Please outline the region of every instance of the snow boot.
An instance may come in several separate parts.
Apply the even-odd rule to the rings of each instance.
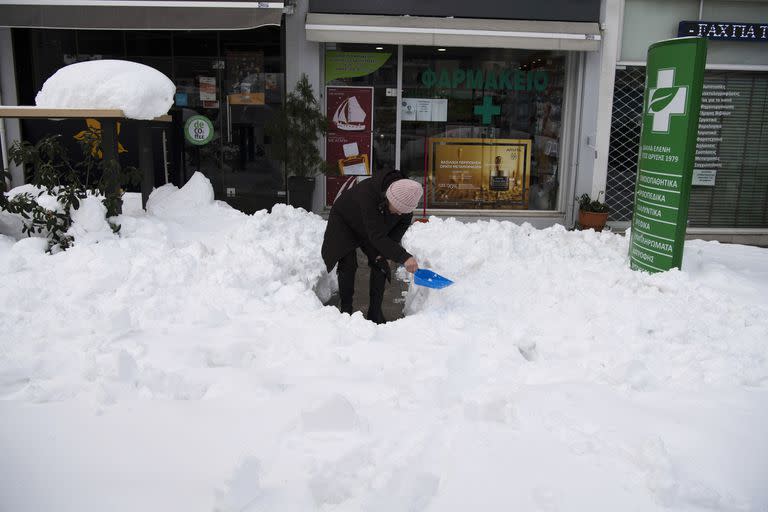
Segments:
[[[387,276],[382,272],[372,267],[370,272],[369,289],[369,306],[367,318],[377,324],[381,324],[386,323],[382,310],[383,299],[386,283]]]
[[[354,294],[355,276],[357,268],[357,254],[355,249],[338,261],[337,272],[339,289],[340,303],[340,312],[345,313],[352,314],[353,310],[353,300]]]

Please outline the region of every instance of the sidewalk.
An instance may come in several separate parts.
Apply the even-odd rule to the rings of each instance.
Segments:
[[[389,321],[395,320],[403,317],[403,306],[404,304],[402,292],[407,291],[408,287],[407,283],[401,281],[395,278],[395,272],[398,266],[394,263],[390,262],[392,273],[392,282],[387,284],[384,295],[382,310],[385,318]],[[360,250],[357,250],[358,264],[358,268],[355,280],[355,293],[353,303],[354,311],[361,311],[365,316],[368,309],[369,277],[370,270],[367,259]],[[338,294],[334,294],[327,304],[338,307],[339,298]]]

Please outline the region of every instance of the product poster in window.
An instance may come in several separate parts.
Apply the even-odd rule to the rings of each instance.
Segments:
[[[337,174],[345,176],[361,176],[370,175],[371,133],[341,133],[328,131],[326,138],[326,160]]]
[[[227,51],[225,55],[226,61],[227,83],[227,100],[230,105],[263,105],[265,101],[266,75],[264,71],[264,55],[262,51]]]
[[[447,138],[429,138],[429,170],[431,187],[429,201],[434,207],[457,208],[485,208],[492,207],[514,209],[527,209],[530,184],[531,141],[523,139]]]
[[[326,88],[327,116],[331,123],[326,138],[326,160],[330,168],[338,171],[340,176],[366,176],[371,174],[372,150],[373,102],[373,87],[352,87],[330,86]]]

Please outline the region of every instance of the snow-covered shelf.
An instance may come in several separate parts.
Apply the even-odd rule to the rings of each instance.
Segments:
[[[121,109],[91,109],[69,108],[54,108],[30,106],[0,106],[0,118],[46,118],[53,119],[76,118],[112,118],[123,119],[127,117]],[[164,115],[155,118],[151,121],[160,122],[171,122],[171,115]]]

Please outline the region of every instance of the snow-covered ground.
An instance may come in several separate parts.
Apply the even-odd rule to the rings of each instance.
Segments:
[[[404,240],[411,253],[457,283],[442,291],[412,291],[407,318],[381,326],[321,305],[333,285],[318,255],[325,222],[320,217],[284,206],[248,217],[214,200],[209,182],[198,175],[179,192],[169,185],[154,192],[147,215],[129,200],[120,237],[111,234],[91,202],[73,228],[77,243],[64,253],[44,254],[44,240],[0,237],[0,511],[327,511],[754,511],[768,509],[768,249],[688,241],[683,270],[651,275],[628,270],[626,238],[611,233],[568,232],[560,226],[542,230],[492,220],[468,224],[438,219],[413,226]]]

